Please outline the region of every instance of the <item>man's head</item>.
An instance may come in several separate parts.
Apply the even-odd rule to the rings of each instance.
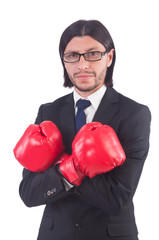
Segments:
[[[84,20],[79,20],[68,27],[63,33],[60,40],[59,49],[60,55],[64,69],[64,87],[70,87],[74,86],[78,89],[84,91],[89,91],[89,89],[98,88],[104,84],[108,87],[113,87],[113,82],[112,78],[115,61],[115,49],[113,41],[107,29],[99,21],[93,20],[88,21]]]

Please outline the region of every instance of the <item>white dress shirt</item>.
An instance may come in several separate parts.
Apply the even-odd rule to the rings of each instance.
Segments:
[[[76,103],[79,99],[83,99],[88,100],[91,102],[91,106],[90,106],[84,110],[84,111],[86,115],[86,123],[88,123],[92,122],[92,121],[97,110],[104,95],[106,90],[106,86],[104,84],[100,89],[95,92],[87,97],[88,98],[82,98],[74,89],[73,95],[74,99],[75,115],[77,114],[77,108]]]

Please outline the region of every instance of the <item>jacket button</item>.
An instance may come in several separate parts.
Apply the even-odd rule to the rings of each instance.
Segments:
[[[81,228],[79,224],[77,222],[75,225],[75,230],[78,230],[78,232]]]
[[[51,191],[48,191],[47,194],[49,196],[52,194]]]
[[[46,197],[50,197],[50,196],[55,194],[57,191],[57,189],[55,188],[52,189],[47,191],[48,192],[44,194],[45,199]]]
[[[57,190],[55,187],[54,189],[50,190],[47,191],[47,195],[49,196],[54,194],[58,191]]]

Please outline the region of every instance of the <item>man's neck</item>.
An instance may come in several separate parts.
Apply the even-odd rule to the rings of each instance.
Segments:
[[[74,90],[83,98],[86,98],[91,95],[95,92],[99,90],[103,85],[98,88],[88,91],[82,91],[78,89],[75,87],[74,86]]]

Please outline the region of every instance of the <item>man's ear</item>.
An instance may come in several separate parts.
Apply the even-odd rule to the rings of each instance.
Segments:
[[[114,49],[111,49],[108,53],[108,58],[107,67],[110,67],[112,63],[114,54]]]

